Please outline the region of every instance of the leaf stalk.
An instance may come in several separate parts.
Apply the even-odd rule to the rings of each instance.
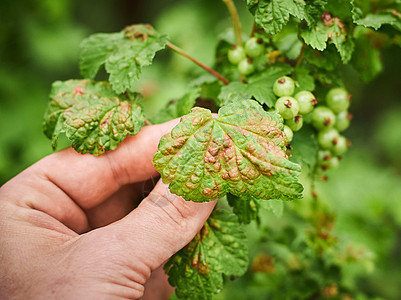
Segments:
[[[182,49],[169,42],[165,45],[177,53],[185,57],[193,62],[214,76],[225,84],[227,85],[230,83],[229,80],[224,77],[219,73],[218,72],[202,63],[188,54]]]

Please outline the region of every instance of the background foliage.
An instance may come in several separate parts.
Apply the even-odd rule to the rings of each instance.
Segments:
[[[349,66],[342,69],[347,89],[353,96],[351,111],[355,116],[347,135],[353,143],[338,169],[329,172],[329,182],[318,183],[317,189],[323,201],[315,208],[310,198],[286,204],[281,219],[267,211],[262,214],[261,225],[265,230],[262,236],[257,235],[250,225],[247,230],[253,263],[255,257],[265,262],[254,265],[243,278],[234,281],[228,280],[228,287],[216,299],[292,299],[303,296],[290,293],[303,290],[297,286],[320,284],[329,287],[337,271],[351,276],[358,273],[358,280],[352,286],[372,298],[401,299],[401,270],[399,261],[401,254],[401,160],[399,153],[401,142],[401,89],[399,73],[401,66],[401,47],[392,46],[383,51],[384,72],[366,85]],[[170,37],[176,44],[201,61],[210,65],[213,60],[217,35],[230,26],[231,22],[223,4],[212,0],[172,1],[75,1],[62,0],[14,1],[0,1],[0,58],[0,180],[2,184],[39,159],[52,152],[50,144],[42,132],[42,119],[48,100],[51,81],[80,77],[77,65],[80,41],[93,32],[116,32],[128,24],[148,22]],[[154,66],[145,70],[138,86],[148,102],[149,114],[155,114],[159,108],[173,98],[186,93],[187,78],[201,72],[183,58],[167,52],[157,55]],[[326,268],[299,268],[296,263],[317,262],[313,253],[301,258],[296,256],[308,241],[316,241],[312,234],[326,229],[337,242],[336,250],[351,261],[344,269],[322,271]],[[274,269],[257,269],[256,265],[268,267],[269,258],[260,256],[269,238],[276,242]],[[236,1],[245,32],[250,32],[252,25],[244,1]],[[288,275],[289,270],[294,273],[289,278],[308,278],[307,282],[298,281],[286,282],[279,278]],[[282,295],[271,295],[270,290],[282,290]],[[305,218],[301,220],[293,211],[301,211]],[[352,265],[352,258],[364,262],[357,265]],[[318,215],[323,216],[319,221],[310,217]],[[296,235],[303,241],[293,241]],[[284,250],[282,245],[292,245]],[[319,278],[328,282],[319,283]],[[333,259],[340,259],[336,253]],[[322,223],[322,218],[330,220]]]

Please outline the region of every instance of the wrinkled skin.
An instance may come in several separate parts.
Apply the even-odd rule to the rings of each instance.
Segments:
[[[135,299],[143,297],[147,299],[167,299],[172,292],[161,267],[168,258],[188,243],[200,229],[213,209],[215,202],[201,203],[186,202],[181,198],[170,193],[166,185],[159,182],[153,190],[136,209],[132,210],[146,186],[143,182],[158,176],[152,164],[152,156],[156,152],[159,138],[177,124],[178,119],[164,124],[146,127],[136,136],[127,138],[117,150],[109,152],[99,157],[78,154],[70,148],[47,156],[5,184],[0,190],[0,299]]]

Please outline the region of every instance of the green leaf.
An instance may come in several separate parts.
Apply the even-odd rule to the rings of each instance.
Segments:
[[[172,192],[183,197],[187,200],[198,202],[210,201],[224,196],[229,192],[240,197],[252,197],[264,199],[278,199],[289,200],[301,197],[303,188],[297,179],[300,169],[299,165],[290,162],[285,153],[286,145],[281,117],[275,112],[266,112],[256,101],[248,100],[230,104],[222,107],[219,111],[218,117],[213,117],[209,110],[201,108],[193,108],[191,113],[183,117],[178,125],[169,133],[162,137],[158,150],[153,159],[154,166],[160,173],[164,183],[170,183],[169,187]]]
[[[351,0],[352,8],[352,16],[355,23],[362,26],[372,28],[378,30],[382,25],[387,24],[393,26],[396,30],[401,31],[401,13],[398,11],[396,6],[390,7],[387,5],[381,9],[375,7],[368,2],[359,0]]]
[[[284,208],[284,203],[282,200],[278,200],[272,199],[273,200],[265,201],[261,202],[262,208],[271,211],[277,218],[281,218],[283,216]]]
[[[297,84],[297,86],[295,92],[296,93],[300,91],[311,91],[311,92],[315,90],[315,86],[314,79],[310,74],[310,68],[304,67],[296,67],[294,71],[294,78]]]
[[[43,125],[46,136],[53,140],[53,148],[56,148],[57,141],[58,137],[61,133],[65,133],[67,137],[72,143],[73,148],[81,153],[90,153],[96,155],[100,155],[106,151],[115,149],[121,141],[123,141],[127,134],[136,135],[144,124],[144,120],[141,107],[134,101],[141,96],[138,94],[133,94],[131,99],[118,97],[107,82],[97,82],[90,80],[69,80],[64,82],[58,81],[54,83],[50,94],[51,98],[45,116]]]
[[[163,123],[168,121],[182,116],[189,113],[196,102],[196,99],[200,96],[201,88],[196,88],[185,93],[180,99],[174,101],[170,101],[167,106],[161,109],[150,121],[155,124]]]
[[[135,79],[139,78],[143,67],[151,64],[156,52],[164,48],[167,41],[166,35],[162,35],[157,32],[149,25],[140,24],[127,27],[122,31],[118,33],[104,34],[106,33],[95,34],[84,40],[81,45],[80,64],[81,73],[84,77],[94,79],[100,67],[104,65],[107,72],[110,75],[109,80],[115,93],[122,93],[129,89],[133,89]]]
[[[317,153],[319,149],[313,129],[309,126],[305,124],[302,129],[294,135],[294,139],[291,143],[291,148],[292,148],[290,160],[299,164],[306,170],[312,171],[316,165],[316,161]]]
[[[223,288],[223,274],[227,275],[240,276],[246,271],[248,264],[248,255],[246,237],[235,215],[226,211],[219,210],[215,210],[201,230],[188,245],[173,256],[166,264],[164,268],[169,277],[168,282],[177,289],[175,291],[178,298],[191,299],[212,299],[212,295],[217,293]]]
[[[250,10],[254,15],[256,24],[264,29],[267,34],[273,35],[281,31],[284,26],[289,22],[291,15],[299,20],[305,20],[308,24],[310,26],[315,24],[318,17],[322,13],[327,2],[326,0],[316,0],[312,1],[296,0],[264,0],[256,1],[248,0],[247,3]]]
[[[244,198],[233,195],[228,192],[227,197],[228,204],[233,208],[233,211],[237,216],[240,222],[245,224],[249,224],[253,220],[257,220],[259,216],[259,210],[260,204],[258,200],[253,198]]]
[[[352,58],[351,62],[353,66],[358,72],[361,78],[366,82],[370,81],[378,75],[383,69],[383,65],[381,59],[381,54],[379,49],[375,48],[373,41],[369,40],[367,34],[361,34],[355,41],[356,45],[355,50],[358,55],[356,55]]]
[[[314,49],[321,51],[325,50],[327,46],[327,42],[332,43],[335,45],[344,63],[347,63],[351,58],[354,48],[354,44],[352,39],[348,36],[346,32],[345,25],[337,18],[332,18],[331,20],[326,22],[320,21],[316,24],[316,26],[309,30],[303,31],[301,35],[307,45],[311,46]]]
[[[298,32],[293,31],[295,32],[289,32],[284,31],[278,34],[277,34],[273,37],[274,43],[278,50],[287,57],[292,60],[296,60],[298,57],[300,53],[302,47],[302,43],[299,38],[298,36]]]
[[[269,108],[274,107],[277,98],[273,92],[273,85],[277,78],[291,73],[292,69],[289,65],[280,65],[278,66],[273,66],[267,69],[264,72],[249,78],[249,83],[233,82],[221,88],[221,91],[218,97],[221,105],[248,99],[252,98],[262,104],[266,104]]]
[[[205,74],[192,81],[190,85],[194,88],[198,88],[201,90],[200,93],[200,97],[201,97],[205,99],[210,99],[216,101],[217,97],[220,92],[222,85],[221,81],[220,81],[214,76],[210,74]]]
[[[316,50],[315,50],[310,47],[305,47],[304,55],[304,59],[313,65],[328,71],[332,71],[336,69],[341,59],[334,45],[329,45],[323,52]]]

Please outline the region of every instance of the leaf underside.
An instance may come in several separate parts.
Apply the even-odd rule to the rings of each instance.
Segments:
[[[264,111],[258,103],[250,100],[225,105],[221,108],[217,118],[213,117],[209,110],[201,108],[193,108],[191,113],[183,117],[178,125],[169,133],[163,136],[159,144],[159,148],[153,159],[154,166],[161,174],[164,183],[168,183],[171,191],[176,194],[182,196],[187,200],[198,202],[210,201],[225,196],[228,192],[234,195],[262,199],[278,199],[289,200],[301,197],[303,187],[298,181],[300,166],[287,160],[285,149],[286,142],[282,130],[283,126],[281,117],[277,113]]]
[[[65,133],[75,150],[81,153],[89,153],[95,155],[100,155],[106,151],[115,149],[119,143],[123,141],[127,134],[134,135],[145,125],[141,107],[136,103],[135,99],[125,99],[117,96],[107,82],[97,82],[90,80],[71,80],[63,82],[54,82],[50,96],[51,99],[43,123],[45,135],[53,141],[53,148],[56,148],[57,141],[58,137],[61,133]],[[131,98],[138,98],[140,94],[134,94]]]
[[[176,288],[175,292],[179,298],[188,299],[212,299],[212,295],[219,292],[223,287],[223,274],[227,275],[240,276],[246,271],[248,264],[248,252],[247,248],[246,237],[235,215],[226,211],[216,209],[207,221],[202,229],[189,244],[173,256],[166,264],[164,268],[169,278],[169,283]]]

